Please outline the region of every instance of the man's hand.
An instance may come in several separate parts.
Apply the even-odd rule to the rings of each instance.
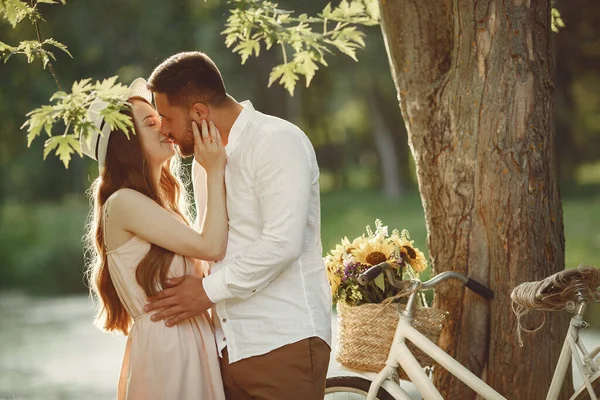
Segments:
[[[213,304],[207,296],[202,283],[202,277],[198,277],[187,275],[182,277],[169,279],[167,283],[170,287],[159,292],[154,296],[147,299],[151,302],[144,306],[144,311],[149,312],[160,309],[164,309],[153,315],[151,319],[156,322],[162,320],[166,320],[166,325],[170,327],[190,318],[196,317],[207,311]]]

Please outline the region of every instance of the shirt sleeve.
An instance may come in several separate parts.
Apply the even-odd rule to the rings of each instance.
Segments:
[[[214,303],[230,298],[246,298],[265,287],[284,270],[290,266],[301,255],[307,223],[312,185],[311,168],[309,153],[301,136],[284,132],[275,132],[265,137],[258,145],[254,157],[255,193],[257,197],[262,221],[262,232],[258,239],[251,244],[246,251],[203,280],[204,288],[210,300]]]
[[[202,166],[194,160],[192,162],[192,182],[196,212],[196,218],[194,222],[194,228],[200,232],[204,219],[207,201],[206,184],[206,173]]]

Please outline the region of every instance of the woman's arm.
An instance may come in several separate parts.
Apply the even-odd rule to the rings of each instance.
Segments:
[[[171,251],[177,254],[210,261],[220,260],[224,256],[227,242],[228,223],[227,219],[224,174],[226,162],[225,152],[220,140],[220,135],[215,127],[211,124],[212,137],[217,137],[212,144],[205,120],[203,122],[203,135],[201,139],[197,126],[192,124],[195,141],[195,158],[206,171],[207,201],[206,216],[200,233],[180,221],[169,212],[144,195],[132,189],[121,189],[114,194],[107,203],[109,209],[107,214],[112,221],[113,226],[135,234],[148,241]]]

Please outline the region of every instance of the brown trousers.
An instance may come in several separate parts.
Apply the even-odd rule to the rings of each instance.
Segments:
[[[224,349],[221,361],[221,371],[227,400],[322,400],[324,396],[325,384],[331,349],[323,340],[317,337],[311,337],[282,347],[265,354],[248,358],[229,364],[227,348]]]

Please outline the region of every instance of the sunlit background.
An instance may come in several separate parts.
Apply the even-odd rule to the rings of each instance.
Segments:
[[[320,69],[308,89],[300,84],[292,98],[280,87],[267,88],[269,70],[282,60],[279,48],[240,64],[240,58],[225,47],[222,34],[229,7],[222,1],[182,0],[177,2],[160,0],[86,0],[42,9],[47,22],[41,25],[44,37],[52,37],[68,45],[75,60],[59,53],[55,67],[63,87],[85,77],[100,79],[118,74],[125,84],[140,76],[147,77],[156,65],[175,52],[197,49],[208,53],[222,70],[228,92],[238,100],[250,99],[258,110],[290,120],[302,128],[314,143],[321,169],[323,246],[326,253],[343,236],[356,237],[378,217],[391,228],[408,229],[417,246],[427,254],[425,224],[405,129],[379,28],[365,28],[367,48],[359,53],[358,63],[343,55],[328,58],[329,68]],[[53,155],[42,161],[43,137],[26,149],[25,133],[20,128],[28,111],[45,103],[57,87],[49,73],[37,64],[28,65],[24,57],[15,56],[0,68],[0,399],[108,399],[113,398],[124,342],[123,338],[103,333],[92,326],[91,308],[84,279],[82,236],[89,208],[86,191],[97,174],[97,164],[75,156],[68,170]],[[556,111],[557,156],[564,213],[567,267],[584,262],[600,265],[600,68],[600,9],[590,0],[556,2],[568,27],[553,35],[556,48]],[[32,26],[23,23],[14,30],[7,24],[0,24],[0,41],[13,43],[34,37]],[[280,1],[280,7],[315,14],[328,2],[318,0]]]

